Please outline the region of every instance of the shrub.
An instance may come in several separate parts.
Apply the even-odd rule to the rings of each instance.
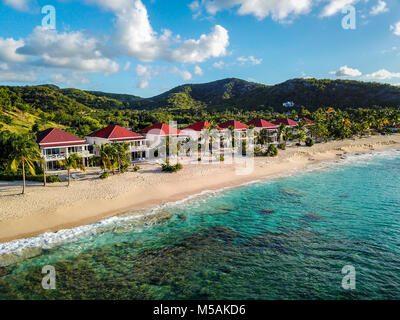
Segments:
[[[301,143],[296,143],[296,147],[297,145],[298,147],[301,146]]]
[[[134,166],[133,168],[133,172],[137,172],[142,169],[138,166]]]
[[[276,157],[278,154],[278,148],[277,150],[276,146],[271,144],[272,145],[269,145],[267,153],[268,156],[272,157]]]
[[[278,149],[285,150],[286,150],[286,143],[282,143],[278,144]]]
[[[50,176],[46,176],[46,182],[48,183],[52,183],[61,182],[60,179],[57,175],[48,175]],[[43,180],[42,178],[41,181]]]
[[[266,155],[259,146],[256,146],[254,149],[254,155],[257,157],[265,156]]]
[[[106,171],[104,172],[100,175],[100,179],[104,179],[102,180],[106,179],[110,176],[110,172]]]
[[[22,174],[5,172],[0,174],[0,180],[3,181],[20,181],[23,179]],[[26,175],[26,180],[29,181],[39,182],[43,182],[44,178],[44,176],[42,175],[38,175],[34,176],[30,175]],[[46,182],[48,183],[52,183],[61,182],[58,176],[56,175],[46,175]]]
[[[225,160],[223,155],[221,155],[220,158],[220,162],[224,162],[224,160]]]
[[[169,161],[167,159],[166,163],[161,165],[162,167],[162,171],[165,172],[175,173],[183,169],[183,168],[182,164],[178,163],[175,165],[170,165]]]
[[[305,141],[306,145],[306,146],[311,147],[314,145],[314,140],[312,138],[308,137],[308,139],[307,137]]]

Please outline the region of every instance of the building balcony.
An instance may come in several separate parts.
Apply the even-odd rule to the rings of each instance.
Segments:
[[[46,162],[53,161],[60,161],[64,160],[72,154],[76,154],[81,157],[84,158],[89,158],[95,155],[93,154],[88,151],[83,151],[81,152],[69,153],[65,153],[49,155],[43,155],[44,158]]]
[[[131,146],[129,149],[129,151],[130,153],[143,151],[147,151],[149,150],[148,146],[144,145],[142,146]]]

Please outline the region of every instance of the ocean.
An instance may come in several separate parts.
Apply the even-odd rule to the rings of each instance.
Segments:
[[[0,245],[0,254],[8,253],[16,259],[13,264],[0,267],[0,299],[315,299],[400,299],[400,150],[391,150],[363,155],[350,156],[343,160],[326,162],[303,171],[294,172],[288,176],[267,181],[259,181],[239,187],[204,193],[181,202],[165,205],[148,212],[142,212],[141,218],[132,218],[132,212],[96,224]],[[42,267],[52,265],[56,272],[56,290],[42,289]],[[354,268],[355,290],[342,287],[343,277],[342,270],[346,265]],[[35,257],[19,261],[22,248],[29,251]]]

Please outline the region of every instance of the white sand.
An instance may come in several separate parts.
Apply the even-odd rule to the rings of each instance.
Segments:
[[[278,175],[290,173],[294,169],[299,169],[326,160],[336,159],[345,153],[368,152],[375,149],[400,147],[400,135],[378,136],[360,139],[340,141],[318,144],[311,148],[305,147],[295,147],[281,152],[277,158],[256,158],[254,170],[248,175],[236,175],[235,165],[221,164],[204,165],[200,164],[185,164],[183,170],[176,174],[162,173],[158,165],[141,165],[142,170],[136,173],[131,172],[121,175],[112,176],[107,180],[99,180],[97,170],[91,170],[78,181],[72,181],[71,187],[67,188],[65,183],[49,184],[46,189],[40,184],[29,184],[25,196],[20,195],[21,187],[19,183],[0,183],[0,242],[6,242],[12,240],[36,235],[46,232],[52,232],[94,222],[128,210],[154,207],[163,203],[181,200],[190,195],[199,193],[205,190],[215,190],[230,186],[235,186],[248,182],[261,179],[267,179]]]

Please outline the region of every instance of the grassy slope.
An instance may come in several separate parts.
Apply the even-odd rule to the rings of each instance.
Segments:
[[[0,128],[0,132],[7,130],[14,133],[23,134],[29,133],[36,120],[38,120],[38,117],[29,113],[25,113],[19,110],[13,110],[13,112],[4,112],[0,111],[0,114],[8,116],[12,118],[12,122],[8,125],[3,123],[0,123],[4,126]],[[66,127],[53,122],[49,122],[47,127],[54,127],[60,129],[65,129]]]

